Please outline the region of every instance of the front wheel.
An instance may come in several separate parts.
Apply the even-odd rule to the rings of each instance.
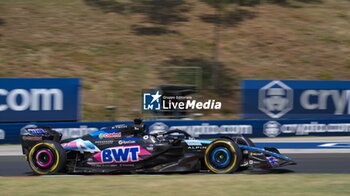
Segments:
[[[238,145],[233,142],[229,140],[224,139],[220,139],[211,143],[206,150],[204,160],[205,158],[205,163],[209,170],[214,173],[221,174],[231,173],[235,171],[239,168],[242,158],[242,153]]]
[[[56,173],[60,171],[64,168],[66,161],[66,153],[64,149],[62,148],[60,144],[54,141],[44,141],[40,143],[39,143],[32,147],[28,155],[28,159],[29,165],[31,168],[35,173],[43,175],[48,174],[52,174]]]

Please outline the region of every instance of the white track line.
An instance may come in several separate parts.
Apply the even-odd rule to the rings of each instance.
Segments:
[[[319,154],[330,153],[350,153],[350,149],[279,149],[279,151],[283,154],[292,154],[309,153]]]

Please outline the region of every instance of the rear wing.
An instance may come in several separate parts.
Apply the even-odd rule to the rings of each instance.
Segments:
[[[38,143],[42,142],[44,140],[50,140],[58,142],[60,142],[61,138],[62,138],[62,134],[54,130],[49,127],[43,127],[39,128],[25,128],[25,129],[20,135],[20,139],[22,147],[22,150],[23,154],[28,154],[28,153],[32,147]]]

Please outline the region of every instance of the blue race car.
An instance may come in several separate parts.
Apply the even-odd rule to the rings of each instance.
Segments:
[[[231,173],[250,168],[274,168],[283,166],[297,164],[290,158],[280,154],[276,148],[257,148],[250,139],[242,136],[230,137],[223,137],[212,140],[200,140],[194,138],[186,132],[181,130],[175,130],[160,132],[153,134],[149,134],[145,133],[146,128],[141,119],[135,119],[133,124],[128,124],[118,125],[90,133],[79,138],[73,138],[61,140],[62,135],[58,132],[50,128],[27,128],[25,132],[21,134],[21,140],[22,148],[31,169],[38,174],[73,173],[163,173],[186,172],[198,172],[202,170],[206,170],[214,173],[223,174]]]

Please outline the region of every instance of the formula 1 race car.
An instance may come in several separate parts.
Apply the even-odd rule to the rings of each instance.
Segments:
[[[198,172],[201,170],[209,170],[214,173],[224,174],[246,169],[251,167],[260,168],[274,168],[282,166],[296,164],[291,158],[281,155],[276,148],[257,148],[248,138],[241,136],[216,138],[216,140],[200,140],[192,138],[187,132],[180,130],[173,130],[149,134],[145,133],[146,128],[141,119],[135,119],[133,124],[124,124],[102,129],[98,131],[90,133],[79,138],[74,138],[61,140],[62,134],[50,128],[27,128],[21,135],[21,139],[22,149],[31,168],[36,174],[75,173],[152,173],[187,172]]]

